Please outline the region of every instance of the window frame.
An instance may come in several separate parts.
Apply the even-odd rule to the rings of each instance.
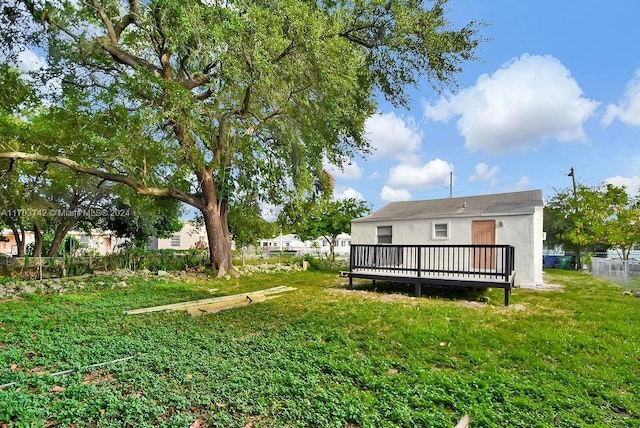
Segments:
[[[376,231],[376,240],[377,244],[393,244],[393,226],[389,225],[384,226],[377,226]],[[381,233],[382,231],[386,232],[388,229],[388,233]]]
[[[432,240],[449,240],[450,238],[450,222],[446,221],[447,222],[432,222]],[[445,230],[446,236],[440,236],[437,234],[442,232],[442,230],[437,230],[439,226],[443,226],[447,229]]]

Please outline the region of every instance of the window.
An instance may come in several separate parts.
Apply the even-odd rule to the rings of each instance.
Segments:
[[[433,223],[433,238],[434,240],[443,239],[448,239],[449,237],[449,224],[447,223]]]
[[[181,243],[180,235],[172,235],[171,240],[171,246],[174,247],[178,247],[182,244]]]
[[[380,244],[391,244],[392,242],[392,226],[378,226],[377,229],[377,243]]]

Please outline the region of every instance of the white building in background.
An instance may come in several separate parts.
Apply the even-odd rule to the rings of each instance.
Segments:
[[[90,233],[72,230],[65,236],[74,238],[80,243],[76,254],[91,252],[103,255],[110,254],[119,250],[118,246],[126,241],[126,239],[116,237],[112,232],[95,230]],[[0,254],[11,256],[16,256],[18,252],[14,235],[10,229],[0,230]],[[25,231],[25,248],[35,243],[35,237],[33,231]]]
[[[322,236],[314,240],[302,241],[294,234],[285,234],[279,235],[269,239],[260,239],[256,251],[265,253],[283,251],[297,254],[298,255],[310,254],[314,255],[326,255],[330,253],[330,242]],[[337,238],[334,250],[336,256],[349,256],[351,238],[349,234],[341,233]]]
[[[149,239],[148,249],[157,250],[162,249],[185,250],[196,248],[204,248],[208,247],[207,236],[206,230],[204,224],[200,225],[192,221],[185,221],[180,231],[176,232],[169,238],[160,238],[154,237]]]

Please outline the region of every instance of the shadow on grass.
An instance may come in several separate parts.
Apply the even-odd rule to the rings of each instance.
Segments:
[[[479,288],[455,287],[451,287],[422,284],[422,298],[428,298],[450,300],[482,301],[486,299],[487,290]],[[401,283],[381,281],[376,281],[375,284],[371,281],[354,282],[354,288],[355,290],[393,294],[400,294],[410,296],[415,296],[415,284]]]

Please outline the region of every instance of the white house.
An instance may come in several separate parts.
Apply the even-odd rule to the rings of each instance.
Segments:
[[[391,203],[368,216],[352,221],[351,235],[353,244],[457,245],[489,244],[508,245],[515,247],[515,286],[542,285],[543,217],[543,202],[541,189],[529,191],[418,201],[397,202]]]
[[[204,248],[208,247],[207,236],[204,225],[200,225],[191,221],[184,221],[181,231],[175,232],[170,238],[160,238],[154,237],[149,240],[148,249],[156,250],[161,249],[186,250],[193,248]]]
[[[264,252],[284,250],[283,251],[295,252],[300,255],[305,254],[329,254],[330,250],[329,242],[323,237],[316,238],[315,240],[303,241],[298,238],[296,234],[279,235],[269,239],[260,239],[258,245],[257,249]],[[334,250],[336,256],[348,256],[349,250],[351,239],[350,234],[342,233],[337,236],[336,243]]]

